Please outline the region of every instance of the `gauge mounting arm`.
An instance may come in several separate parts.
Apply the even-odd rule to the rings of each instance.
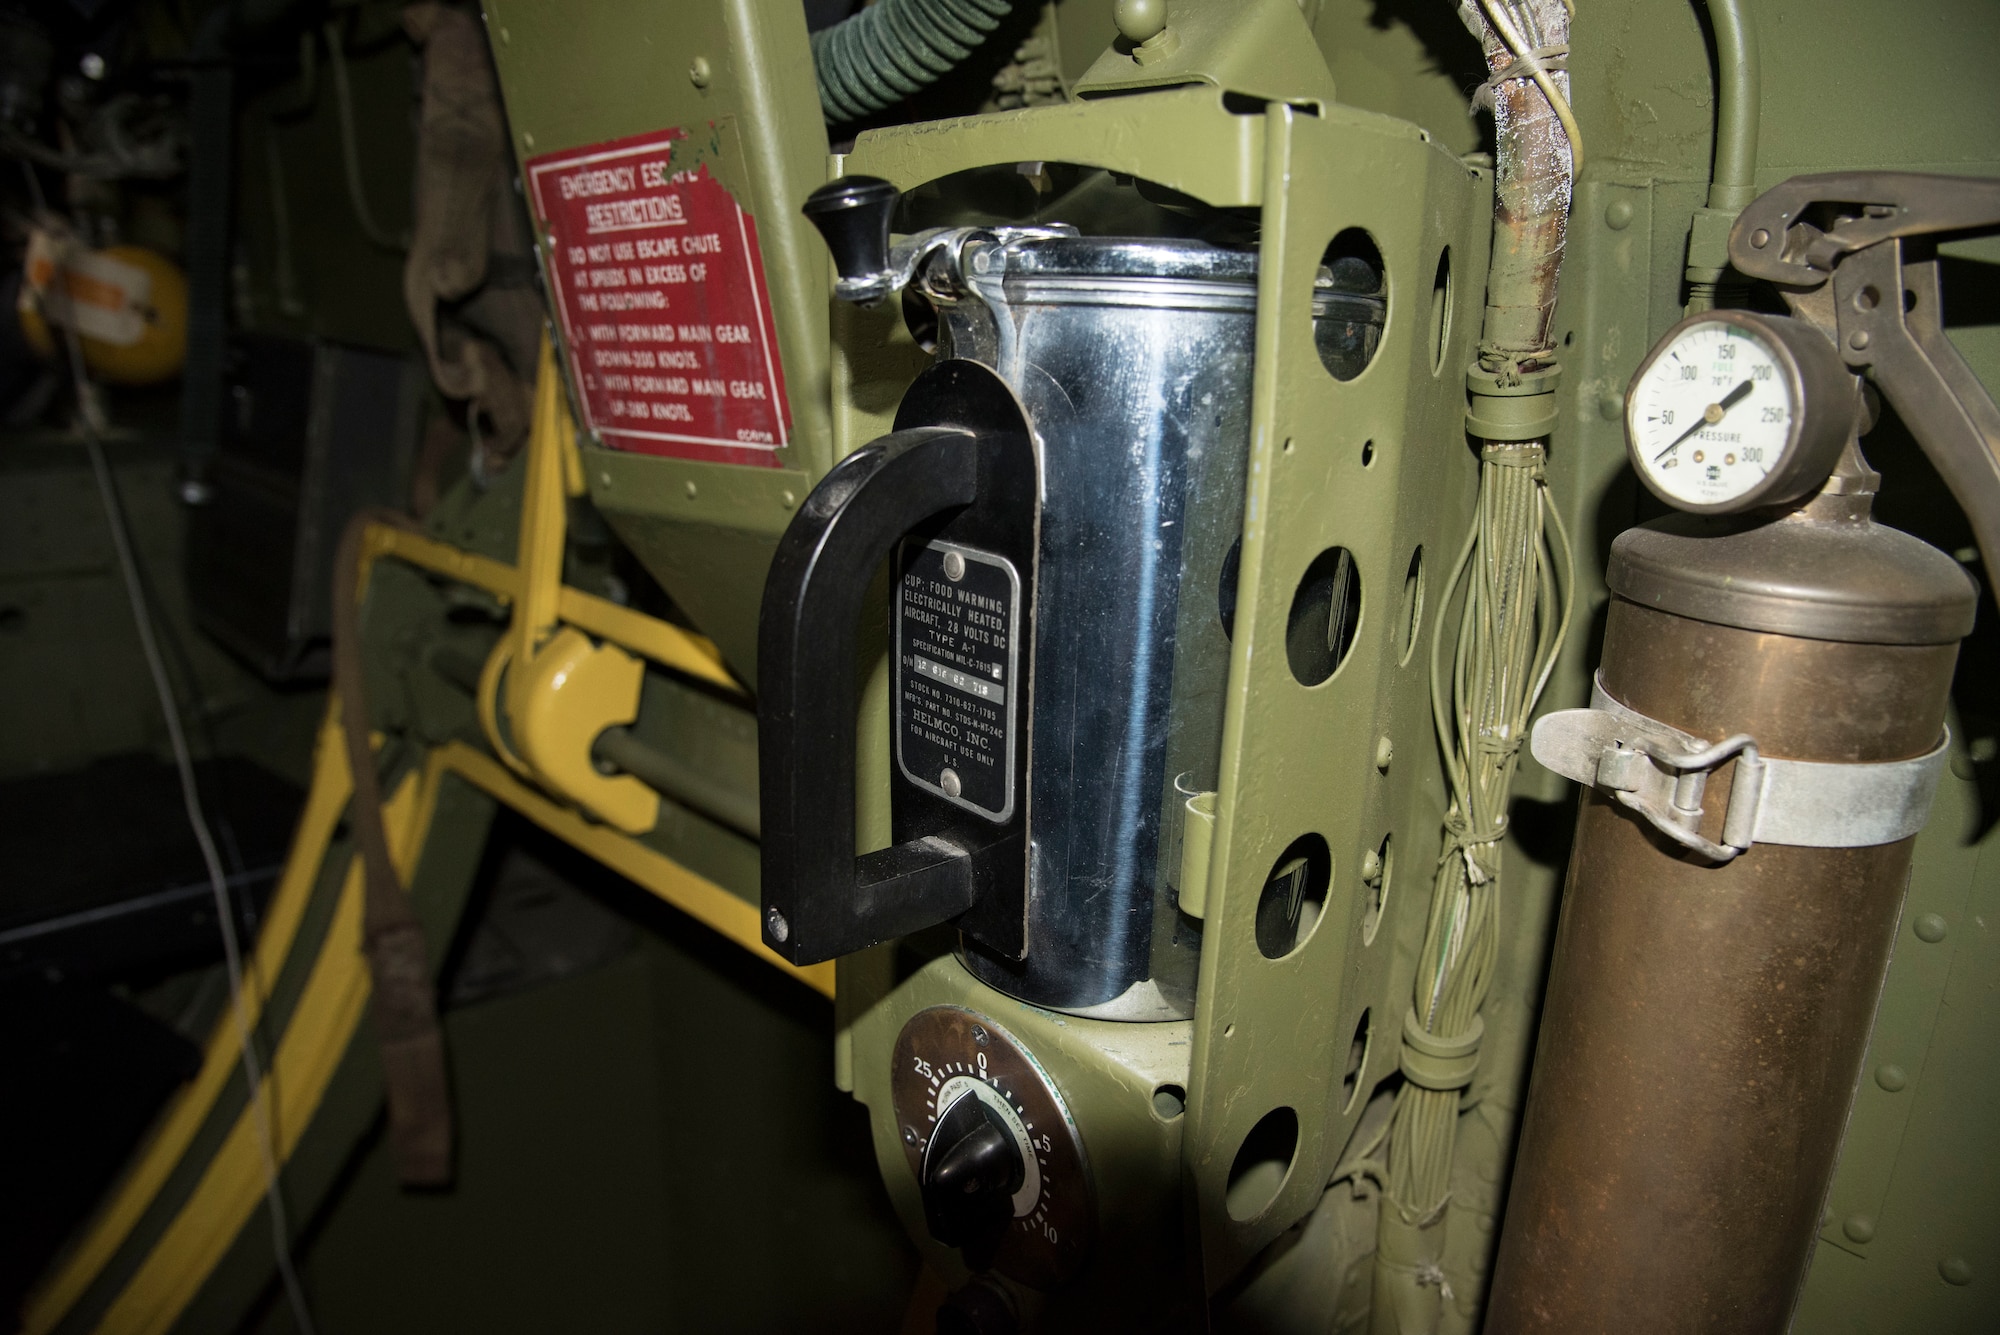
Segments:
[[[1988,575],[2000,568],[2000,409],[1944,333],[1936,239],[2000,232],[2000,180],[1898,172],[1840,172],[1794,177],[1762,195],[1740,214],[1729,239],[1730,261],[1742,274],[1778,284],[1795,312],[1833,338],[1847,366],[1868,374],[1893,404],[1972,522]]]

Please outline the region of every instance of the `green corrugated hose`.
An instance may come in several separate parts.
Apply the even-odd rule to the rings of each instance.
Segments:
[[[1012,9],[1012,0],[882,0],[840,23],[813,35],[812,44],[824,116],[831,125],[853,122],[894,105],[949,73],[991,35]]]

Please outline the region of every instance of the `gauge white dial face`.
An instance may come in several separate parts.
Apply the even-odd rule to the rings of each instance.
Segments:
[[[1792,387],[1777,353],[1761,335],[1734,323],[1716,321],[1690,324],[1641,373],[1629,406],[1627,427],[1634,446],[1635,461],[1666,498],[1694,506],[1722,505],[1746,495],[1779,466],[1791,442],[1797,405],[1791,401]]]

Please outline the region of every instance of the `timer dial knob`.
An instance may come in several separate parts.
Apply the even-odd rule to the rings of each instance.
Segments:
[[[1080,1135],[1059,1092],[1034,1057],[991,1020],[958,1006],[939,1006],[917,1013],[906,1025],[894,1048],[891,1098],[908,1163],[922,1190],[927,1228],[939,1242],[960,1248],[974,1270],[994,1270],[1034,1287],[1049,1288],[1074,1273],[1087,1254],[1095,1217],[1092,1187]]]
[[[1026,1181],[1024,1158],[1009,1123],[974,1092],[962,1092],[943,1112],[926,1148],[920,1179],[929,1231],[941,1242],[977,1251],[990,1251],[1013,1218],[1012,1199]]]

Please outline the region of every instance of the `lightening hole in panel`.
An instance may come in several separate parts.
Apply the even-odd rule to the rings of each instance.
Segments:
[[[1240,1222],[1253,1219],[1269,1207],[1281,1190],[1296,1153],[1298,1137],[1298,1118],[1292,1107],[1277,1107],[1263,1116],[1244,1139],[1233,1162],[1225,1192],[1225,1205],[1231,1218]]]
[[[1240,535],[1232,544],[1223,561],[1218,582],[1218,612],[1225,638],[1233,639],[1233,625],[1237,607],[1242,543]]]
[[[1452,281],[1449,246],[1441,251],[1435,271],[1430,303],[1429,335],[1432,373],[1436,375],[1442,371],[1450,334],[1452,302]]]
[[[1335,379],[1346,382],[1358,376],[1371,362],[1379,346],[1387,318],[1385,267],[1378,247],[1365,229],[1348,228],[1336,235],[1324,253],[1314,286],[1314,341],[1322,363]]]
[[[1355,638],[1361,611],[1360,577],[1351,553],[1343,547],[1332,547],[1319,554],[1307,568],[1298,585],[1289,614],[1286,638],[1287,661],[1294,676],[1303,686],[1315,686],[1328,679],[1346,658]]]
[[[1371,945],[1379,929],[1392,883],[1394,850],[1392,835],[1385,834],[1379,847],[1364,863],[1363,871],[1365,908],[1362,926],[1363,946]]]
[[[1256,909],[1255,934],[1259,950],[1267,959],[1280,959],[1292,953],[1308,939],[1323,912],[1330,880],[1331,858],[1325,838],[1313,832],[1295,839],[1276,860],[1260,895]]]
[[[1399,662],[1404,665],[1409,662],[1417,645],[1424,613],[1425,577],[1422,547],[1413,550],[1406,572],[1398,624],[1401,634],[1401,643],[1399,647]]]
[[[1371,1011],[1365,1008],[1357,1022],[1350,1044],[1346,1067],[1342,1082],[1342,1098],[1341,1111],[1345,1113],[1353,1108],[1361,1088],[1369,1051],[1372,1042]]]
[[[1185,1109],[1186,1093],[1184,1087],[1174,1084],[1163,1084],[1155,1089],[1152,1099],[1155,1114],[1163,1121],[1171,1121],[1181,1116]]]

